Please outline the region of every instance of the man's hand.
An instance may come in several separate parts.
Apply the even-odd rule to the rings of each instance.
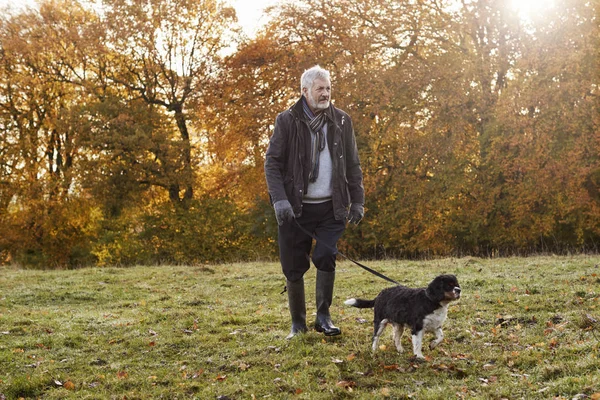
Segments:
[[[348,221],[353,224],[358,225],[364,216],[364,206],[361,204],[356,203],[352,203],[349,212]]]
[[[295,216],[292,206],[288,200],[280,200],[274,203],[274,207],[277,221],[280,226],[284,223],[290,223],[294,220]]]

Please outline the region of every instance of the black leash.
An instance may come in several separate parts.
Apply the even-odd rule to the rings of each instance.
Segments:
[[[338,254],[357,265],[372,274],[397,285],[401,285],[400,283],[386,276],[379,272],[374,270],[347,256],[338,250],[326,244],[320,243],[327,247],[331,250],[335,250]],[[318,238],[307,230],[295,219],[293,220],[299,228],[303,232],[312,238],[317,242],[319,242]]]

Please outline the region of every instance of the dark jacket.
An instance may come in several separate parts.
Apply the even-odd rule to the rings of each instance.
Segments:
[[[302,199],[307,190],[310,165],[311,144],[309,127],[304,112],[301,98],[294,106],[277,116],[274,129],[265,158],[265,172],[267,184],[272,203],[287,199],[291,204],[297,217],[302,213]],[[330,107],[325,111],[329,116],[327,140],[332,159],[332,199],[335,218],[343,221],[348,215],[348,206],[352,203],[364,204],[364,196],[363,179],[352,122],[348,114],[330,104]]]

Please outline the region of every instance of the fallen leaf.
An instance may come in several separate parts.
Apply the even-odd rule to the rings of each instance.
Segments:
[[[352,388],[356,386],[356,383],[352,381],[348,381],[342,380],[344,381],[338,381],[336,384],[336,386],[347,389],[350,388]]]
[[[356,357],[354,353],[351,353],[351,354],[347,356],[347,361],[351,361],[355,359],[355,357]]]
[[[205,370],[201,369],[199,370],[195,373],[193,374],[192,379],[196,379],[197,378],[201,375],[202,375],[204,371]]]
[[[385,397],[389,397],[391,393],[389,388],[385,387],[387,388],[382,388],[380,391],[381,395]]]
[[[295,394],[298,395],[304,392],[303,391],[303,390],[299,388],[298,387],[295,391]]]
[[[227,376],[228,375],[219,375],[214,379],[217,381],[222,381],[226,380]]]
[[[124,379],[128,377],[128,373],[125,371],[118,371],[117,373],[117,377],[120,379]]]
[[[65,382],[63,386],[66,390],[75,390],[75,386],[74,383],[69,380],[70,381]]]
[[[432,368],[442,371],[450,369],[449,368],[448,366],[442,363],[443,364],[433,365]]]

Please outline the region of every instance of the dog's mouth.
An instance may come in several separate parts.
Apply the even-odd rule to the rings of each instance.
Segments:
[[[452,290],[453,291],[446,292],[446,297],[450,300],[457,300],[460,298],[461,294],[461,289],[457,287]]]

